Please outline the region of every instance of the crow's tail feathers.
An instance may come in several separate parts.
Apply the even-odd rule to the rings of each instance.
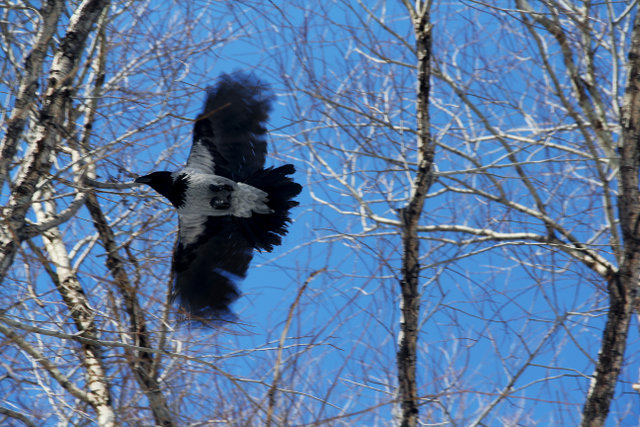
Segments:
[[[268,206],[274,211],[269,214],[254,214],[249,218],[237,218],[241,225],[247,239],[257,250],[271,252],[273,247],[281,244],[281,237],[287,234],[287,224],[292,221],[289,216],[289,209],[299,204],[293,198],[301,192],[302,186],[293,181],[289,176],[295,172],[294,165],[288,164],[275,168],[271,167],[256,172],[245,182],[268,193]]]

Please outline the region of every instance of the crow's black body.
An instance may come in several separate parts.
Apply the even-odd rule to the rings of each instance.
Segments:
[[[224,319],[231,317],[230,304],[239,296],[238,281],[245,277],[254,250],[271,251],[275,245],[281,245],[281,236],[286,234],[290,208],[299,204],[292,199],[301,192],[301,186],[288,177],[296,171],[290,164],[274,168],[264,168],[267,151],[265,122],[270,110],[270,100],[259,83],[244,75],[222,75],[218,84],[209,90],[204,110],[196,120],[193,133],[193,145],[185,168],[178,172],[157,172],[138,178],[136,182],[149,185],[165,197],[177,208],[179,216],[179,234],[173,258],[174,282],[172,295],[191,316],[203,319]]]

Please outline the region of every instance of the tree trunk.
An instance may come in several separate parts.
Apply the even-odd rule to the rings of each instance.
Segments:
[[[636,14],[631,37],[631,45],[628,57],[628,80],[623,102],[621,118],[622,134],[620,152],[620,159],[618,208],[623,240],[623,257],[618,273],[609,280],[608,287],[610,304],[595,372],[583,410],[581,425],[585,427],[598,427],[604,425],[622,366],[634,304],[637,297],[638,283],[640,276],[640,196],[638,177],[640,170],[640,14]]]
[[[56,283],[59,292],[68,309],[79,335],[92,339],[99,339],[95,320],[95,311],[92,307],[77,277],[60,231],[57,227],[53,227],[42,235],[47,252],[56,268],[55,273],[57,277]],[[97,414],[97,422],[99,426],[105,427],[115,426],[115,417],[108,385],[109,384],[100,346],[82,343],[83,362],[90,403]],[[39,193],[45,201],[42,209],[37,205],[33,205],[38,221],[45,221],[56,213],[55,204],[51,199],[53,194],[47,186],[44,191]]]
[[[419,220],[422,214],[425,197],[433,181],[433,164],[435,149],[430,133],[429,100],[431,70],[430,66],[431,46],[431,26],[429,22],[428,8],[424,4],[420,9],[411,11],[416,39],[416,51],[418,60],[417,93],[416,109],[418,134],[418,170],[415,178],[413,192],[408,204],[400,211],[403,245],[401,279],[401,321],[397,357],[399,388],[399,395],[401,402],[401,426],[412,427],[417,425],[418,413],[418,402],[416,374],[418,328],[419,324],[420,296],[419,287],[420,256],[418,233]]]

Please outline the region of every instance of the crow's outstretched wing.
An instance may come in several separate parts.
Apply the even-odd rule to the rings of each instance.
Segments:
[[[213,174],[226,177],[237,182],[242,182],[264,167],[267,148],[265,137],[266,130],[264,126],[271,108],[271,98],[264,85],[250,76],[238,72],[231,75],[223,74],[217,84],[208,90],[204,110],[195,122],[193,133],[193,144],[186,167],[201,173]]]
[[[173,260],[173,267],[175,275],[172,295],[193,319],[226,320],[233,317],[229,305],[240,296],[237,283],[244,278],[253,255],[253,247],[244,237],[233,217],[229,216],[212,217],[189,215],[179,215],[179,237]]]

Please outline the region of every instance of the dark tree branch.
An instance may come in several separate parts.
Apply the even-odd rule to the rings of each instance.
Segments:
[[[101,240],[103,246],[107,255],[106,264],[122,296],[130,323],[130,333],[135,346],[141,348],[151,348],[152,343],[146,325],[144,313],[139,303],[135,286],[130,281],[122,259],[117,250],[118,246],[114,235],[99,205],[95,193],[89,192],[86,202],[86,206],[90,213]],[[132,352],[127,350],[129,364],[139,385],[147,397],[157,426],[175,426],[172,414],[169,408],[159,382],[154,374],[154,353],[143,351]]]
[[[125,263],[119,253],[115,235],[105,216],[94,191],[88,191],[85,204],[90,214],[99,237],[106,254],[106,267],[110,272],[121,294],[129,320],[129,334],[136,348],[152,349],[151,338],[146,323],[144,312],[140,305],[137,292],[138,288],[131,281],[125,267]],[[148,400],[156,425],[163,426],[171,426],[175,425],[172,414],[163,393],[154,367],[158,363],[155,359],[160,357],[148,351],[133,351],[125,349],[127,360],[137,382]],[[106,9],[99,22],[98,35],[98,47],[96,56],[92,63],[94,78],[88,105],[85,109],[85,117],[82,135],[76,150],[83,152],[90,152],[90,139],[97,109],[97,105],[102,93],[105,77],[106,49]],[[87,165],[91,177],[95,177],[95,165],[91,163]]]
[[[0,406],[0,413],[8,417],[18,420],[28,427],[37,427],[37,425],[33,422],[25,415],[17,411],[11,409],[4,406]]]

